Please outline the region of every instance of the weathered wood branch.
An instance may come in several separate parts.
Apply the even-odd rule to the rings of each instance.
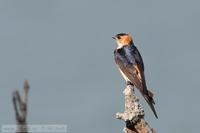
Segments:
[[[28,93],[30,88],[27,80],[26,82],[25,80],[24,85],[24,89],[23,87],[24,91],[23,96],[21,96],[18,90],[14,91],[13,94],[12,98],[13,102],[14,109],[15,113],[16,119],[17,128],[16,133],[28,133],[27,126],[26,117],[27,119],[27,107],[28,97]]]
[[[155,133],[155,131],[151,128],[150,127],[146,121],[145,122],[144,115],[144,111],[142,107],[139,102],[138,98],[134,95],[134,87],[131,85],[127,85],[123,93],[124,93],[125,97],[125,111],[122,113],[116,113],[116,118],[125,121],[126,125],[124,129],[124,132],[127,133]]]

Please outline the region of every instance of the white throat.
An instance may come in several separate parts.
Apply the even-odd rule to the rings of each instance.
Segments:
[[[117,42],[118,47],[116,48],[118,49],[123,48],[121,47],[125,46],[129,44],[124,44]]]

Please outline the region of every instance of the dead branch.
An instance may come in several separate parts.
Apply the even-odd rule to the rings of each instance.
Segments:
[[[142,107],[139,103],[139,102],[138,98],[134,95],[134,89],[132,85],[127,85],[123,93],[124,93],[125,97],[125,111],[122,113],[116,113],[116,118],[125,121],[126,125],[124,129],[124,132],[127,133],[155,133],[155,132],[148,124],[144,119],[144,111]]]
[[[18,90],[14,91],[13,94],[12,98],[13,102],[14,108],[16,119],[17,129],[16,133],[28,133],[27,126],[26,117],[27,119],[27,107],[28,97],[28,93],[30,88],[27,80],[26,82],[25,80],[24,85],[24,89],[23,87],[24,91],[23,96],[20,95]]]

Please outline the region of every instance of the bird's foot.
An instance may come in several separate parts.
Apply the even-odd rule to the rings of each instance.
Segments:
[[[134,84],[133,84],[129,81],[127,81],[126,84],[126,86],[131,86],[132,91],[134,91]]]
[[[130,81],[129,81],[127,81],[126,84],[127,87],[129,85],[134,86]]]

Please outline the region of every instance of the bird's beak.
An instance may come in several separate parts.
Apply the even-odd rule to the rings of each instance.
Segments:
[[[111,37],[115,40],[117,38],[115,37]]]

